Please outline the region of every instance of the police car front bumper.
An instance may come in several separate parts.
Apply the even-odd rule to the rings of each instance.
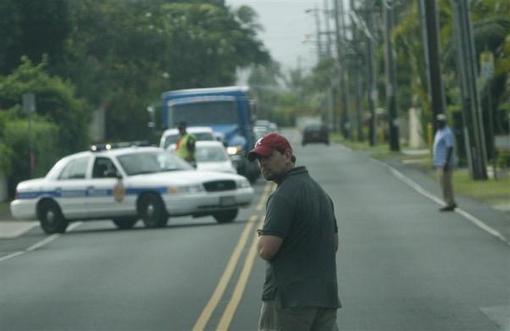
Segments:
[[[175,196],[167,194],[163,196],[167,212],[171,216],[196,215],[221,210],[244,207],[248,207],[251,203],[254,196],[254,192],[253,188],[249,187],[248,188],[238,189],[234,191],[210,192],[206,192],[197,194],[182,196]]]
[[[36,199],[18,199],[11,202],[10,207],[11,214],[15,219],[24,220],[33,220],[37,218],[36,211]]]

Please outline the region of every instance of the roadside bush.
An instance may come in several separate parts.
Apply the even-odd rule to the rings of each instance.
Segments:
[[[58,149],[59,131],[57,126],[45,120],[35,117],[32,121],[30,131],[28,121],[23,119],[9,121],[4,128],[2,141],[6,149],[8,165],[4,168],[5,174],[8,179],[8,189],[9,197],[13,199],[15,188],[18,182],[31,178],[40,177],[44,176],[51,167],[60,156],[62,152]],[[34,156],[34,167],[32,176],[30,176],[30,143],[32,146],[32,152]]]
[[[5,142],[3,136],[8,117],[8,112],[0,112],[0,173],[6,174],[10,171],[11,167],[11,160],[12,150]]]
[[[76,97],[74,86],[70,83],[58,77],[49,75],[45,70],[45,62],[35,65],[30,62],[27,57],[23,57],[21,65],[9,75],[4,77],[0,76],[0,152],[2,156],[0,160],[0,166],[7,177],[9,196],[13,197],[15,187],[19,181],[44,175],[57,159],[63,155],[73,153],[85,148],[88,143],[88,135],[89,115],[85,102]],[[29,130],[29,116],[23,112],[21,104],[22,95],[28,92],[34,93],[36,100],[36,112],[31,115],[31,129]],[[33,171],[30,175],[30,143],[35,158]]]
[[[510,151],[500,151],[502,152],[498,152],[497,159],[497,167],[501,169],[505,169],[510,168]]]
[[[3,174],[10,172],[11,168],[11,159],[12,151],[3,141],[3,139],[0,139],[0,173],[5,173]]]
[[[86,103],[75,96],[75,90],[72,84],[56,76],[52,76],[45,72],[45,63],[34,65],[24,56],[21,65],[12,73],[5,77],[0,77],[0,109],[7,109],[11,113],[11,117],[26,118],[26,114],[22,114],[20,102],[23,94],[27,92],[34,93],[36,100],[36,114],[57,125],[59,137],[56,146],[66,153],[71,153],[85,148],[88,143],[88,126],[90,119],[90,114],[87,110]]]

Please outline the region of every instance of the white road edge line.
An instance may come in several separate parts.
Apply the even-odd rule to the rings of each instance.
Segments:
[[[44,240],[40,241],[33,245],[29,247],[24,251],[27,252],[33,251],[44,246],[60,237],[60,234],[54,234],[49,237],[45,238]]]
[[[1,257],[0,258],[0,262],[2,262],[10,259],[23,254],[26,252],[24,251],[18,251],[13,253],[12,253],[8,255]]]
[[[376,159],[371,158],[371,160],[389,169],[392,174],[398,179],[406,184],[415,190],[422,195],[432,200],[440,205],[443,204],[442,200],[431,193],[427,191],[421,186],[408,177],[403,174],[399,171],[391,166],[383,162]],[[481,220],[464,210],[460,208],[456,208],[455,212],[460,215],[467,219],[475,225],[486,232],[507,244],[510,245],[508,239],[499,232],[486,224]]]
[[[38,249],[44,246],[57,239],[62,235],[60,234],[54,234],[42,240],[22,251],[18,251],[2,257],[0,257],[0,262],[2,262],[10,259]],[[67,231],[71,231],[84,223],[82,222],[77,222],[72,224],[68,227]]]

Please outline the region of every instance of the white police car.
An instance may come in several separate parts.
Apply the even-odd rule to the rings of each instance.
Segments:
[[[42,229],[48,234],[65,232],[70,221],[93,219],[111,219],[118,228],[125,229],[132,228],[140,218],[147,227],[153,228],[165,226],[169,217],[191,215],[195,217],[211,215],[220,223],[234,221],[238,213],[238,209],[250,205],[254,195],[253,189],[245,178],[236,174],[200,171],[196,171],[187,163],[173,154],[156,147],[129,147],[109,150],[86,151],[65,157],[58,161],[44,178],[29,180],[19,183],[16,190],[16,198],[10,205],[12,215],[18,219],[39,219]]]

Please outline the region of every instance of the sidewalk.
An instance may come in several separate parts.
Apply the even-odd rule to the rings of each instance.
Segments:
[[[0,202],[0,239],[10,239],[18,237],[23,234],[40,224],[36,221],[31,221],[15,220],[11,215],[9,209],[8,202]]]

